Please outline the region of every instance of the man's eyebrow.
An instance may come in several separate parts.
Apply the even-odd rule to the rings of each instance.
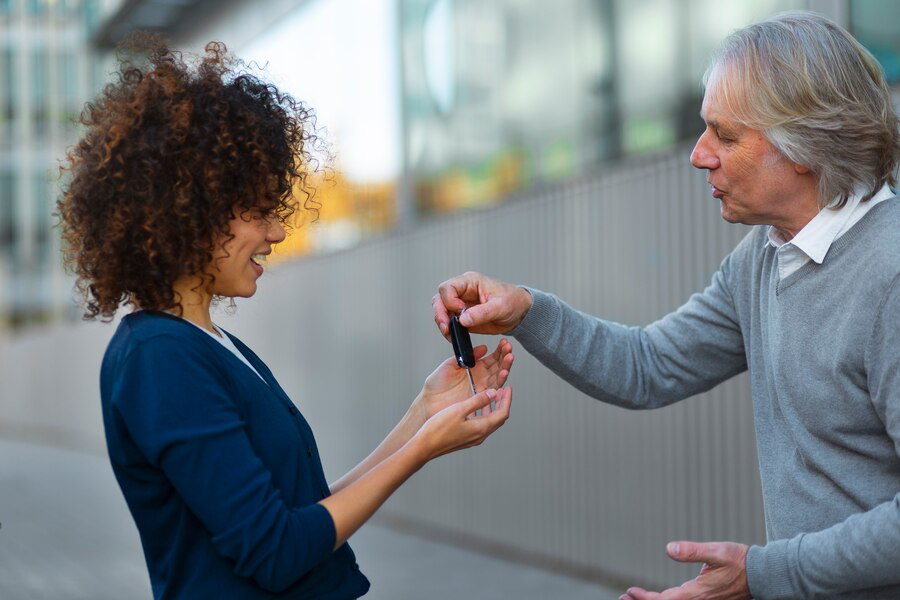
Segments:
[[[728,131],[730,130],[727,126],[722,124],[718,121],[714,119],[706,120],[704,119],[707,125],[712,128],[718,130],[723,130]]]

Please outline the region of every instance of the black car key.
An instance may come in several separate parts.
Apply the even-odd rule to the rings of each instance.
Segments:
[[[477,392],[471,370],[475,365],[475,360],[474,353],[469,332],[465,327],[460,324],[457,316],[450,317],[449,329],[451,341],[458,366],[467,370],[468,375],[474,396]]]

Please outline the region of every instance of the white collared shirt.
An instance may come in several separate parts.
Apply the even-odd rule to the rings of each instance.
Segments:
[[[886,183],[868,202],[860,202],[862,194],[858,193],[851,195],[846,204],[839,210],[823,209],[789,241],[785,241],[775,227],[770,227],[768,233],[768,243],[776,249],[779,277],[780,281],[795,272],[811,260],[818,264],[822,263],[831,245],[842,235],[862,219],[865,214],[877,204],[896,195]]]

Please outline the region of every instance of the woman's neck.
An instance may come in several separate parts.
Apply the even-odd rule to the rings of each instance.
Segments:
[[[196,277],[178,279],[173,286],[176,298],[180,300],[182,310],[181,317],[205,329],[218,336],[219,335],[212,323],[210,313],[211,295],[203,289],[201,280]]]

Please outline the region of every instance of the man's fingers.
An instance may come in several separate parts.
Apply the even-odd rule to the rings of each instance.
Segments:
[[[668,543],[666,549],[668,555],[673,559],[680,562],[706,562],[714,564],[720,564],[727,559],[723,550],[722,544],[715,542],[703,543],[699,543],[687,541],[677,541]]]
[[[638,587],[632,587],[627,590],[626,594],[622,595],[619,600],[657,600],[660,598],[660,594],[655,592],[650,592]]]
[[[460,323],[465,327],[470,328],[494,321],[500,316],[501,312],[500,303],[496,300],[492,299],[485,303],[476,305],[469,308],[460,316]]]
[[[478,287],[477,282],[473,275],[467,274],[450,279],[439,285],[438,294],[440,301],[445,308],[447,312],[458,313],[466,308],[466,300],[478,301]]]
[[[435,322],[442,334],[447,337],[449,333],[449,315],[439,294],[435,294],[432,299],[432,304]]]
[[[628,591],[618,600],[692,600],[706,596],[698,595],[699,590],[691,582],[687,582],[681,586],[676,588],[670,588],[661,592],[651,592],[638,587],[629,588]]]

